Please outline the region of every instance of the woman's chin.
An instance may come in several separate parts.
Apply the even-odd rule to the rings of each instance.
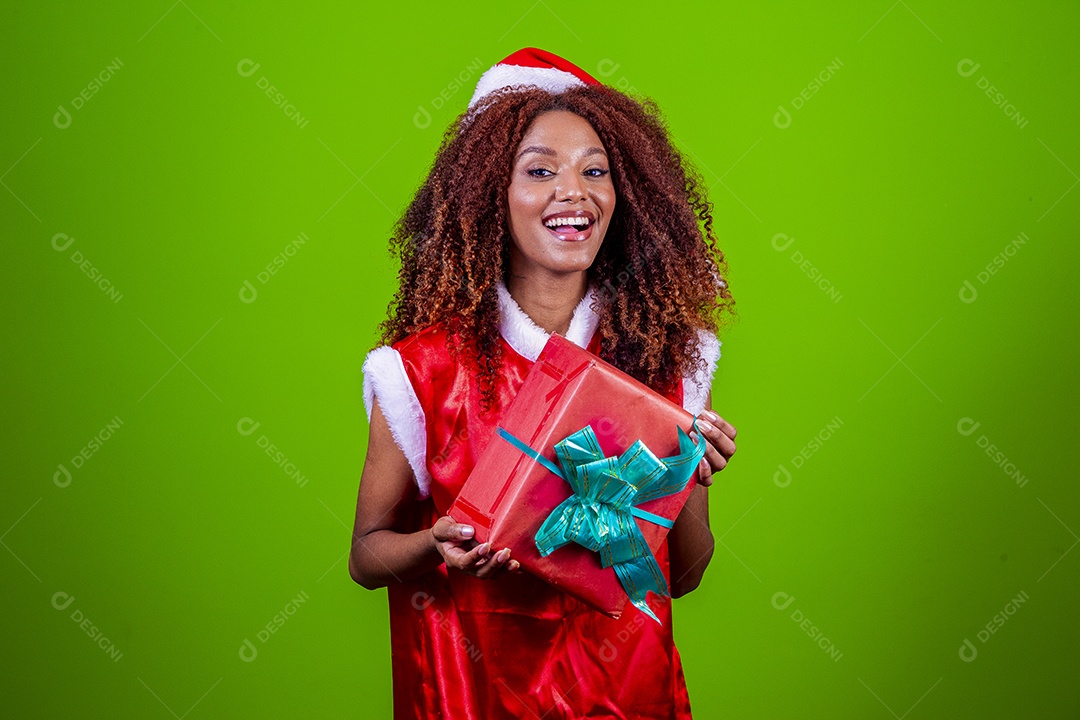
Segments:
[[[591,242],[573,248],[561,247],[554,250],[549,259],[550,264],[561,268],[566,271],[583,270],[591,267],[598,253],[599,247]]]

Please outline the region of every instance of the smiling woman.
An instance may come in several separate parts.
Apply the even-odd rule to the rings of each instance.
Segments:
[[[509,248],[507,287],[528,315],[550,331],[565,335],[569,324],[567,314],[531,301],[542,293],[545,287],[563,284],[571,277],[583,284],[603,241],[615,208],[616,196],[606,153],[597,134],[585,119],[568,110],[551,110],[537,116],[521,141],[523,147],[517,154],[507,192],[512,242]],[[576,300],[585,293],[585,286],[572,287],[567,283],[568,297]]]
[[[350,565],[352,579],[368,589],[388,587],[396,718],[508,718],[535,717],[689,718],[690,706],[679,655],[672,641],[670,600],[656,598],[658,625],[632,609],[613,620],[521,570],[508,548],[473,541],[474,529],[445,515],[553,331],[613,364],[696,415],[706,448],[695,489],[655,557],[675,598],[696,589],[713,552],[706,488],[735,452],[736,429],[711,410],[711,384],[719,354],[718,317],[733,308],[723,256],[715,244],[710,207],[697,176],[672,145],[655,105],[608,88],[560,57],[530,47],[512,55],[482,76],[468,109],[448,129],[431,171],[396,228],[393,243],[401,259],[400,286],[382,326],[382,345],[371,350],[364,364],[364,400],[370,422],[370,437],[358,497]]]

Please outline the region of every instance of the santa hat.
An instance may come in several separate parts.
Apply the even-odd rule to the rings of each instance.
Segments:
[[[483,97],[500,89],[512,86],[532,86],[557,94],[574,87],[590,85],[601,85],[601,83],[579,67],[559,56],[537,48],[524,48],[513,53],[483,73],[478,81],[476,89],[468,107],[470,111]]]

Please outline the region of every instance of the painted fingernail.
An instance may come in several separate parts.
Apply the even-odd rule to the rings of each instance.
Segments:
[[[487,555],[490,551],[490,547],[491,547],[490,543],[485,543],[480,546],[478,551],[480,555]]]
[[[507,560],[510,555],[510,550],[507,548],[505,548],[497,554],[496,558],[499,562],[503,562]]]
[[[710,410],[706,410],[705,413],[714,421],[720,421],[720,416],[714,411]]]
[[[474,534],[474,528],[470,526],[461,526],[461,535],[466,538],[471,538]]]
[[[698,427],[706,431],[710,431],[716,429],[709,421],[705,420],[699,420]]]

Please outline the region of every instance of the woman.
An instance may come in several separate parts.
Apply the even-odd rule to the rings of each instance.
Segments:
[[[719,352],[716,315],[733,302],[719,271],[726,266],[713,238],[711,212],[694,173],[685,168],[651,102],[641,103],[600,83],[560,57],[529,47],[484,73],[469,108],[448,130],[431,171],[397,227],[394,240],[401,259],[400,286],[382,328],[384,345],[371,350],[364,364],[364,394],[371,436],[359,490],[350,568],[353,579],[366,588],[389,587],[395,718],[688,718],[691,713],[680,661],[672,640],[670,599],[649,597],[661,625],[631,607],[616,621],[522,571],[508,549],[472,541],[473,529],[445,514],[550,333],[559,332],[695,413],[707,447],[695,488],[656,557],[676,598],[696,588],[714,550],[708,524],[707,487],[735,451],[735,429],[711,411],[711,382]]]

